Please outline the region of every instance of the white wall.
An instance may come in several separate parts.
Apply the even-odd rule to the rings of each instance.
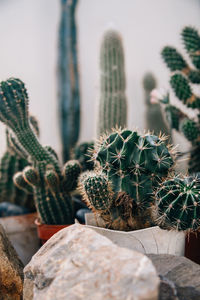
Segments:
[[[92,139],[95,134],[95,128],[96,121],[95,116],[99,92],[99,48],[103,33],[111,25],[121,33],[123,37],[126,60],[127,88],[127,96],[129,100],[129,127],[144,127],[144,115],[143,92],[141,82],[144,73],[150,70],[156,75],[160,86],[167,86],[169,74],[160,57],[160,50],[167,43],[181,48],[179,32],[186,25],[193,25],[199,28],[200,22],[199,14],[200,10],[200,4],[199,0],[99,0],[80,0],[77,12],[81,89],[82,121],[80,141]],[[41,129],[41,140],[43,144],[50,144],[60,153],[60,141],[58,127],[56,85],[57,33],[60,9],[59,0],[0,0],[0,79],[3,80],[11,76],[17,76],[26,82],[30,97],[30,112],[38,117]],[[4,149],[5,143],[2,125],[0,125],[0,155]]]

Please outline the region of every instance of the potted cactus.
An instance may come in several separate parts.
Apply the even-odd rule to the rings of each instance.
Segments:
[[[50,146],[43,147],[39,142],[35,134],[30,125],[28,107],[28,95],[24,83],[20,80],[15,78],[11,78],[0,83],[0,119],[11,131],[19,148],[29,157],[30,165],[25,167],[25,169],[15,174],[14,181],[18,188],[20,188],[25,191],[31,191],[34,195],[35,205],[38,213],[39,227],[38,225],[39,235],[43,233],[42,228],[48,229],[48,227],[42,224],[49,225],[51,230],[48,234],[44,233],[44,238],[40,236],[44,240],[60,228],[58,227],[52,229],[52,225],[55,226],[61,225],[61,228],[65,225],[66,226],[74,223],[74,216],[75,214],[72,200],[71,193],[76,187],[78,177],[81,171],[81,168],[79,162],[74,160],[66,162],[62,170],[55,152]]]
[[[87,224],[100,233],[105,235],[120,245],[146,253],[166,253],[180,255],[184,255],[185,233],[186,232],[198,229],[199,225],[198,219],[199,201],[197,196],[199,191],[199,182],[195,178],[190,184],[190,179],[182,179],[173,175],[174,156],[173,149],[169,146],[167,146],[163,136],[158,137],[149,133],[140,135],[137,131],[123,130],[116,130],[108,136],[102,137],[94,152],[93,157],[97,166],[95,171],[84,173],[80,176],[79,187],[88,206],[93,210],[94,214],[87,216],[88,220]],[[167,229],[177,229],[175,230],[165,230]]]

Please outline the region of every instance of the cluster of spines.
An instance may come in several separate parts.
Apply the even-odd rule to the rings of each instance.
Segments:
[[[200,97],[193,92],[191,84],[200,84],[200,36],[196,29],[188,26],[182,30],[181,35],[184,47],[192,62],[193,67],[190,66],[181,54],[173,47],[166,46],[162,51],[162,57],[166,64],[169,69],[173,72],[170,79],[170,84],[177,98],[185,105],[190,108],[196,109],[200,110]],[[196,119],[191,119],[184,113],[179,109],[169,104],[166,110],[168,118],[171,122],[171,127],[182,132],[187,139],[192,143],[192,147],[195,148],[198,146],[200,138],[199,123]],[[197,170],[199,164],[197,155],[196,158],[195,162],[196,163],[192,162],[193,158],[190,159],[189,164],[189,172],[192,173]]]
[[[125,127],[127,120],[127,104],[125,92],[126,82],[125,83],[124,56],[122,42],[120,35],[116,31],[110,30],[105,33],[102,43],[100,54],[101,83],[99,107],[98,135],[99,136],[104,133],[110,131],[117,126]]]

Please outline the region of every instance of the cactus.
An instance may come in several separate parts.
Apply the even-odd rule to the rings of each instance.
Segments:
[[[71,171],[75,176],[70,178],[65,175],[69,172],[68,164],[64,166],[63,174],[62,173],[57,159],[54,150],[50,150],[50,147],[43,147],[39,142],[35,134],[30,125],[28,107],[28,95],[24,83],[20,80],[15,78],[11,78],[0,83],[0,120],[4,123],[11,129],[13,134],[21,148],[25,150],[28,155],[32,165],[27,167],[22,171],[17,173],[14,178],[15,184],[25,190],[33,189],[36,207],[42,222],[48,224],[71,224],[73,221],[73,212],[72,201],[70,193],[73,185],[72,182],[77,182],[77,172]],[[75,162],[78,169],[79,163]],[[74,169],[74,163],[70,166]],[[70,181],[70,185],[66,183]],[[66,188],[66,186],[70,186],[70,188]]]
[[[80,165],[81,165],[82,171],[91,170],[94,168],[94,163],[90,158],[90,154],[94,149],[94,142],[85,142],[76,146],[74,150],[74,159],[79,161]]]
[[[6,133],[7,147],[6,151],[1,159],[0,166],[0,202],[9,202],[27,208],[29,212],[35,211],[35,207],[33,197],[33,191],[30,189],[26,192],[16,187],[13,182],[13,177],[15,173],[24,169],[28,165],[27,156],[24,154],[23,156],[23,151],[16,149],[15,140],[12,136],[8,129],[6,129]],[[30,124],[32,124],[33,129],[39,136],[39,131],[38,124],[35,118],[31,116],[30,119]]]
[[[59,47],[58,70],[58,88],[60,123],[60,130],[61,134],[62,144],[63,161],[67,161],[70,157],[70,153],[77,141],[79,136],[80,118],[80,107],[79,84],[78,64],[77,53],[77,42],[75,16],[76,9],[78,0],[61,0],[61,18],[59,30]]]
[[[104,36],[101,47],[100,56],[101,83],[101,94],[99,104],[98,136],[106,132],[110,132],[114,128],[117,126],[122,128],[126,126],[127,120],[127,107],[125,91],[126,84],[125,79],[124,61],[124,57],[121,37],[117,32],[109,30]]]
[[[169,131],[163,119],[161,108],[159,103],[153,105],[150,101],[150,92],[154,89],[155,89],[157,84],[154,75],[151,73],[146,73],[143,79],[143,86],[145,93],[146,114],[145,119],[145,127],[152,132],[157,135],[161,134],[160,133],[160,132],[164,133],[168,136],[169,135]]]
[[[196,231],[200,226],[200,199],[199,195],[200,191],[200,182],[198,178],[193,176],[183,178],[179,177],[170,178],[163,182],[160,187],[157,191],[155,195],[156,201],[156,209],[154,217],[157,223],[162,227],[168,229],[174,229],[184,231]]]
[[[199,115],[200,106],[200,97],[193,92],[192,84],[200,84],[200,37],[197,31],[191,27],[185,27],[181,33],[182,40],[186,51],[191,61],[190,65],[174,47],[167,46],[163,49],[161,54],[164,61],[172,73],[170,80],[170,84],[177,98],[186,106],[186,107],[197,110]],[[184,112],[167,102],[166,112],[168,117],[167,118],[170,122],[171,127],[183,133],[187,140],[191,142],[192,146],[189,163],[189,173],[191,174],[200,170],[199,156],[200,150],[200,129],[199,116],[191,118]]]
[[[102,138],[97,148],[94,152],[95,163],[99,163],[99,167],[96,171],[83,174],[80,179],[80,188],[86,203],[95,213],[100,214],[110,229],[127,230],[138,229],[144,227],[148,227],[151,223],[151,219],[149,211],[153,201],[152,195],[154,189],[162,179],[166,177],[173,164],[173,157],[170,149],[166,145],[163,137],[159,137],[149,134],[139,135],[137,131],[123,130],[116,130],[108,136]]]

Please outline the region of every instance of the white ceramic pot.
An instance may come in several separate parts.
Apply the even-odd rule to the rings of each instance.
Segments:
[[[113,242],[119,246],[123,247],[140,252],[146,254],[170,254],[180,256],[184,256],[185,244],[185,233],[172,230],[170,231],[161,229],[157,226],[144,229],[126,232],[122,231],[110,230],[105,228],[99,227],[104,225],[102,220],[93,216],[95,214],[89,213],[85,215],[86,222],[86,226],[93,229],[100,234],[108,238]]]
[[[38,251],[39,247],[39,238],[38,240],[36,225],[34,224],[35,218],[36,220],[37,215],[35,212],[34,214],[30,214],[0,218],[0,222],[4,228],[8,237],[16,251],[19,257],[24,264],[25,265],[29,262],[33,255]]]

